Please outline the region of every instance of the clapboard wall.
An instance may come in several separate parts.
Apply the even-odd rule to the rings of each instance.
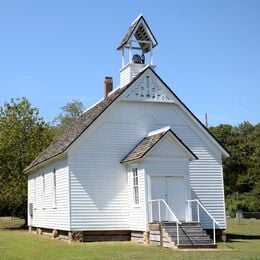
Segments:
[[[28,176],[28,205],[33,202],[33,219],[29,215],[29,209],[28,212],[28,221],[30,226],[37,227],[55,229],[66,230],[70,230],[69,217],[69,184],[67,160],[65,159],[51,163],[46,166],[41,168],[34,173]],[[54,200],[53,177],[53,172],[55,168],[56,174],[56,206]],[[43,173],[45,180],[45,191],[43,195]]]

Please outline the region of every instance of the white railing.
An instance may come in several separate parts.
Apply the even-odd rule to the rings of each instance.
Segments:
[[[191,203],[196,202],[197,210],[197,222],[200,222],[200,206],[204,211],[208,216],[209,216],[213,223],[213,240],[215,245],[216,243],[216,235],[215,228],[216,230],[216,225],[220,225],[219,224],[214,218],[202,204],[198,199],[193,199],[195,200],[187,200],[188,204],[188,209],[191,209],[190,216],[191,221],[192,219],[192,212]]]
[[[149,218],[150,222],[159,221],[159,222],[164,221],[168,221],[171,219],[169,218],[168,220],[168,213],[171,213],[169,214],[174,220],[172,221],[176,222],[176,227],[177,241],[177,245],[179,245],[179,224],[181,224],[181,223],[176,216],[164,199],[156,199],[152,200],[149,200]],[[158,207],[158,219],[154,220],[153,208],[153,204],[157,205]],[[165,217],[163,217],[161,203],[165,206]]]

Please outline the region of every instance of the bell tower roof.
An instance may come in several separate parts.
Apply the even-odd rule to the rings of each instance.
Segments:
[[[122,66],[120,70],[120,85],[123,85],[127,84],[143,70],[147,65],[155,69],[155,67],[153,64],[153,48],[158,44],[150,28],[144,18],[142,14],[134,20],[125,36],[117,49],[122,52]]]
[[[122,49],[123,48],[130,48],[130,42],[133,38],[134,37],[138,43],[141,50],[145,53],[149,52],[152,46],[153,49],[158,43],[151,30],[149,26],[144,18],[142,14],[140,14],[132,23],[123,39],[122,40],[117,49],[118,50]],[[151,42],[151,46],[150,45]]]

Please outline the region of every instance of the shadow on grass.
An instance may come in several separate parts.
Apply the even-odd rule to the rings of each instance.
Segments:
[[[0,230],[14,231],[21,230],[27,230],[27,227],[23,225],[19,226],[11,227],[0,228]]]
[[[227,238],[228,242],[232,242],[231,240],[237,239],[242,240],[260,240],[260,235],[248,235],[232,234],[227,234]]]

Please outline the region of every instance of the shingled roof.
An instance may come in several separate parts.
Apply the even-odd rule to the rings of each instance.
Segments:
[[[68,147],[90,126],[112,103],[132,84],[148,69],[152,67],[147,66],[131,81],[126,85],[117,89],[110,94],[104,99],[102,100],[94,106],[89,109],[78,119],[73,122],[70,127],[69,127],[59,136],[37,157],[24,169],[24,172],[27,172],[36,166],[40,164],[65,152]]]
[[[143,158],[156,144],[160,142],[160,141],[166,134],[171,133],[175,138],[193,158],[193,159],[197,159],[197,157],[178,137],[170,128],[165,128],[165,130],[160,131],[157,133],[149,135],[140,141],[129,154],[124,157],[121,161],[121,163],[124,163],[139,160]]]
[[[65,130],[63,134],[62,134],[41,153],[37,158],[32,161],[30,165],[26,167],[24,171],[28,171],[39,164],[56,156],[60,154],[66,150],[88,127],[108,108],[110,104],[111,104],[124,92],[128,85],[125,86],[116,90],[107,97],[94,106],[88,110],[78,119],[74,121],[72,125]]]
[[[54,140],[52,144],[50,145],[24,169],[24,172],[27,172],[36,166],[42,163],[63,153],[100,115],[130,86],[148,69],[151,69],[153,72],[169,90],[176,98],[188,111],[194,118],[223,150],[228,155],[228,153],[209,131],[199,120],[185,105],[167,85],[150,66],[146,66],[133,80],[123,87],[117,89],[113,92],[107,97],[91,108],[84,113],[80,118],[73,122],[73,124],[64,131],[64,133]],[[177,136],[172,132],[177,138]],[[185,146],[187,149],[189,148]]]

